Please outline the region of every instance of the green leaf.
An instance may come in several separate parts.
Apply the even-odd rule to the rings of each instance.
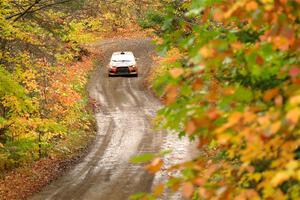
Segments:
[[[148,193],[141,192],[139,193],[137,193],[130,196],[130,199],[133,200],[137,200],[142,198],[148,195],[146,194]]]
[[[155,154],[149,153],[144,153],[146,154],[139,155],[134,157],[130,159],[130,162],[135,163],[144,163],[149,161],[153,159],[154,157],[155,159]]]
[[[253,97],[251,90],[246,88],[242,86],[239,86],[236,90],[234,94],[234,98],[236,101],[243,102],[248,102],[252,101]]]

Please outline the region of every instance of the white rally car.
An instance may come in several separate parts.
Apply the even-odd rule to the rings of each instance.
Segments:
[[[108,71],[108,75],[109,77],[117,75],[131,75],[137,77],[138,75],[138,69],[136,65],[136,59],[131,51],[123,51],[121,52],[115,52],[113,53],[109,64]]]

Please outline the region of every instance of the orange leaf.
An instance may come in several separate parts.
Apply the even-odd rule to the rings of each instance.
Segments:
[[[155,158],[149,165],[145,166],[146,170],[153,174],[160,170],[163,164],[163,162],[161,158]]]
[[[240,42],[235,42],[231,44],[231,47],[235,50],[239,50],[243,48],[243,44]]]
[[[243,116],[242,113],[238,112],[235,112],[231,114],[228,120],[228,123],[231,125],[233,125],[237,123],[241,120]]]
[[[197,128],[194,122],[192,121],[188,121],[186,124],[185,128],[185,132],[189,135],[191,135],[195,132]]]
[[[300,69],[298,67],[294,67],[289,70],[289,75],[294,78],[295,76],[296,78],[299,74],[300,73]]]
[[[171,104],[175,102],[177,97],[178,91],[177,92],[177,87],[172,85],[168,85],[166,88],[166,93],[165,91],[166,97],[166,104]]]
[[[283,101],[283,97],[280,95],[279,95],[275,97],[275,104],[280,107],[281,105],[282,107]]]
[[[211,121],[210,120],[207,116],[205,116],[198,118],[194,118],[193,121],[195,124],[197,128],[204,127],[209,127],[211,125]]]
[[[202,197],[205,199],[209,199],[209,198],[211,195],[208,189],[206,189],[202,187],[199,189],[199,193],[201,196]]]
[[[181,76],[184,72],[185,71],[181,68],[174,68],[170,70],[170,73],[173,78],[177,78]]]
[[[275,47],[283,51],[284,51],[288,50],[289,46],[289,42],[290,43],[288,39],[285,37],[281,36],[277,36],[273,38],[273,43]]]
[[[246,4],[246,10],[248,11],[252,11],[257,9],[258,8],[258,4],[254,1],[252,1]]]
[[[222,21],[224,17],[224,14],[219,11],[215,11],[217,12],[214,12],[213,17],[215,21]]]
[[[160,184],[156,186],[153,193],[155,197],[156,195],[156,197],[160,196],[163,192],[165,188],[166,187],[162,184]]]
[[[256,58],[256,63],[259,65],[263,65],[264,64],[264,60],[261,56],[257,55]]]
[[[203,81],[200,79],[196,79],[193,83],[192,87],[193,87],[194,90],[198,90],[202,88],[203,84]]]
[[[219,117],[219,113],[215,110],[211,110],[210,112],[209,110],[208,116],[210,120],[215,120]]]
[[[212,48],[205,46],[200,49],[200,53],[204,58],[208,58],[213,56],[214,52],[214,50]]]
[[[229,88],[224,88],[222,91],[224,95],[229,96],[227,95],[231,95],[235,93],[235,89],[231,87],[227,87]]]
[[[276,133],[280,130],[281,126],[281,121],[278,121],[276,122],[271,125],[271,133],[274,134]]]
[[[247,111],[249,112],[245,112],[244,115],[244,122],[246,123],[250,123],[254,121],[254,119],[255,121],[257,117],[256,114],[252,113],[254,112]]]
[[[184,183],[183,184],[182,189],[183,195],[185,198],[189,198],[193,195],[194,191],[194,187],[192,183],[190,182],[186,182]]]
[[[217,138],[218,143],[222,145],[224,145],[228,143],[228,141],[233,137],[228,134],[219,134]]]
[[[201,148],[205,145],[209,144],[211,140],[210,138],[206,137],[202,136],[204,137],[199,137],[198,149],[199,148]]]
[[[205,179],[201,178],[196,178],[194,181],[195,184],[199,186],[201,186],[205,184]]]
[[[176,181],[172,183],[171,187],[172,191],[178,191],[178,190],[180,186],[180,182],[177,180],[178,181],[175,180]],[[173,180],[175,179],[171,179]]]
[[[265,100],[263,101],[267,101],[266,102],[271,100],[272,99],[277,95],[278,95],[279,91],[279,89],[278,88],[274,88],[274,89],[267,90],[264,95],[263,99]]]

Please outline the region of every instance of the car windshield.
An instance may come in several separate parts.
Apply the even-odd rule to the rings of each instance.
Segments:
[[[131,62],[133,60],[111,60],[114,62]]]
[[[134,56],[131,54],[126,54],[128,55],[124,54],[126,55],[113,55],[111,59],[112,62],[134,62],[135,60]]]

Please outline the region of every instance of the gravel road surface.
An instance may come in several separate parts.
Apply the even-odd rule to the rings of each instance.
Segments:
[[[152,56],[154,53],[154,47],[149,39],[142,38],[122,39],[107,40],[94,45],[102,51],[104,56],[99,59],[99,64],[91,77],[88,89],[91,97],[100,103],[95,115],[97,122],[97,134],[95,142],[86,158],[63,176],[48,186],[42,191],[31,198],[33,200],[124,200],[128,199],[130,195],[139,192],[149,192],[154,182],[156,182],[164,175],[160,173],[159,177],[155,177],[144,171],[142,165],[131,164],[128,161],[132,156],[148,152],[157,152],[163,149],[174,148],[174,141],[178,138],[171,136],[167,136],[168,134],[164,132],[154,132],[151,126],[151,119],[155,116],[156,112],[161,106],[160,102],[144,87],[143,82],[145,77],[153,63]],[[138,59],[139,71],[139,77],[108,77],[106,66],[109,61],[112,52],[121,50],[132,51]],[[180,155],[180,160],[186,152],[187,141],[186,146],[178,144],[173,155]]]

